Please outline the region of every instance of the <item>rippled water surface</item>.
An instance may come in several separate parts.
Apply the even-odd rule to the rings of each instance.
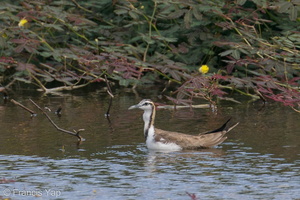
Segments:
[[[108,104],[107,94],[95,91],[95,92],[45,96],[27,95],[12,97],[32,109],[36,110],[27,98],[31,98],[40,105],[51,108],[50,117],[61,127],[68,130],[86,129],[80,134],[87,140],[77,145],[77,138],[57,131],[40,112],[37,117],[31,118],[28,113],[10,102],[0,104],[1,129],[0,148],[0,199],[31,199],[35,197],[41,199],[166,199],[300,199],[300,115],[289,108],[274,104],[267,104],[263,109],[260,103],[246,103],[242,105],[227,103],[221,103],[217,114],[211,113],[209,109],[184,109],[175,111],[165,110],[158,110],[156,120],[156,126],[163,129],[193,134],[218,127],[231,116],[233,121],[240,121],[240,125],[228,134],[228,139],[216,148],[199,151],[159,152],[149,151],[145,145],[142,131],[143,125],[141,117],[142,111],[137,110],[127,111],[128,106],[138,103],[142,98],[149,98],[166,103],[151,96],[136,97],[129,93],[120,92],[114,100],[111,110],[110,122],[104,117]],[[63,109],[62,116],[58,117],[53,113],[61,105]]]

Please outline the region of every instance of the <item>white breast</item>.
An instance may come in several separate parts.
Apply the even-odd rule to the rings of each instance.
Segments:
[[[146,144],[148,149],[156,150],[173,151],[178,151],[183,149],[178,145],[174,143],[164,143],[164,141],[155,141],[154,138],[154,126],[151,126],[149,130],[148,131],[148,136],[146,142]]]

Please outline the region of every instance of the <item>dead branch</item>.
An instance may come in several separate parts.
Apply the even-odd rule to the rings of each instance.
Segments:
[[[291,106],[290,106],[294,111],[300,113],[300,110],[297,109]]]
[[[189,108],[193,107],[191,108],[210,108],[210,104],[200,104],[198,105],[185,106],[181,106],[175,105],[177,106],[171,105],[162,105],[156,107],[159,109],[172,109],[176,108],[177,109]]]
[[[78,134],[82,131],[84,131],[84,129],[80,129],[76,131],[74,129],[74,132],[63,129],[57,126],[54,122],[44,110],[33,101],[34,100],[29,99],[41,112],[42,110],[42,112],[47,118],[54,127],[59,131],[66,133],[70,135],[75,136],[80,140],[78,141],[82,141],[85,139],[83,138]]]
[[[86,86],[91,83],[90,82],[83,84],[79,85],[65,86],[58,87],[47,89],[49,88],[43,87],[40,89],[38,89],[38,91],[42,91],[47,94],[49,93],[53,93],[62,91],[71,90],[78,89]]]
[[[8,98],[8,93],[9,87],[10,87],[14,84],[16,80],[15,79],[13,80],[5,86],[1,86],[0,89],[0,93],[3,93],[3,99],[7,100],[9,97]]]
[[[13,80],[5,86],[1,87],[0,88],[1,88],[0,91],[1,92],[6,92],[6,90],[7,90],[17,81],[15,79]]]
[[[36,116],[37,114],[33,111],[25,106],[18,102],[13,99],[11,99],[11,102],[18,106],[22,108],[32,114],[30,115],[32,116]]]
[[[105,77],[105,81],[107,85],[107,92],[110,96],[110,99],[109,106],[105,115],[105,117],[109,117],[110,113],[110,109],[112,105],[112,100],[114,97],[113,93],[112,92],[111,87],[106,75],[103,77]]]

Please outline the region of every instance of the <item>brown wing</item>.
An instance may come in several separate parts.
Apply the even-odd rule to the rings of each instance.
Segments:
[[[208,148],[219,144],[223,142],[223,141],[228,138],[224,136],[227,132],[228,131],[223,131],[202,135],[189,135],[181,133],[165,131],[160,129],[155,129],[155,140],[160,142],[167,143],[174,143],[181,146],[184,149],[191,149]]]

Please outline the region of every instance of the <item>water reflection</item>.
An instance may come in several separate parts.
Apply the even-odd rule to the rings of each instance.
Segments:
[[[208,157],[220,157],[222,156],[226,153],[221,149],[211,148],[213,149],[205,149],[196,151],[190,150],[181,151],[175,152],[148,150],[147,162],[145,164],[149,172],[155,172],[159,171],[159,166],[174,165],[180,163],[180,161],[185,160],[190,160],[196,161],[200,163]]]

